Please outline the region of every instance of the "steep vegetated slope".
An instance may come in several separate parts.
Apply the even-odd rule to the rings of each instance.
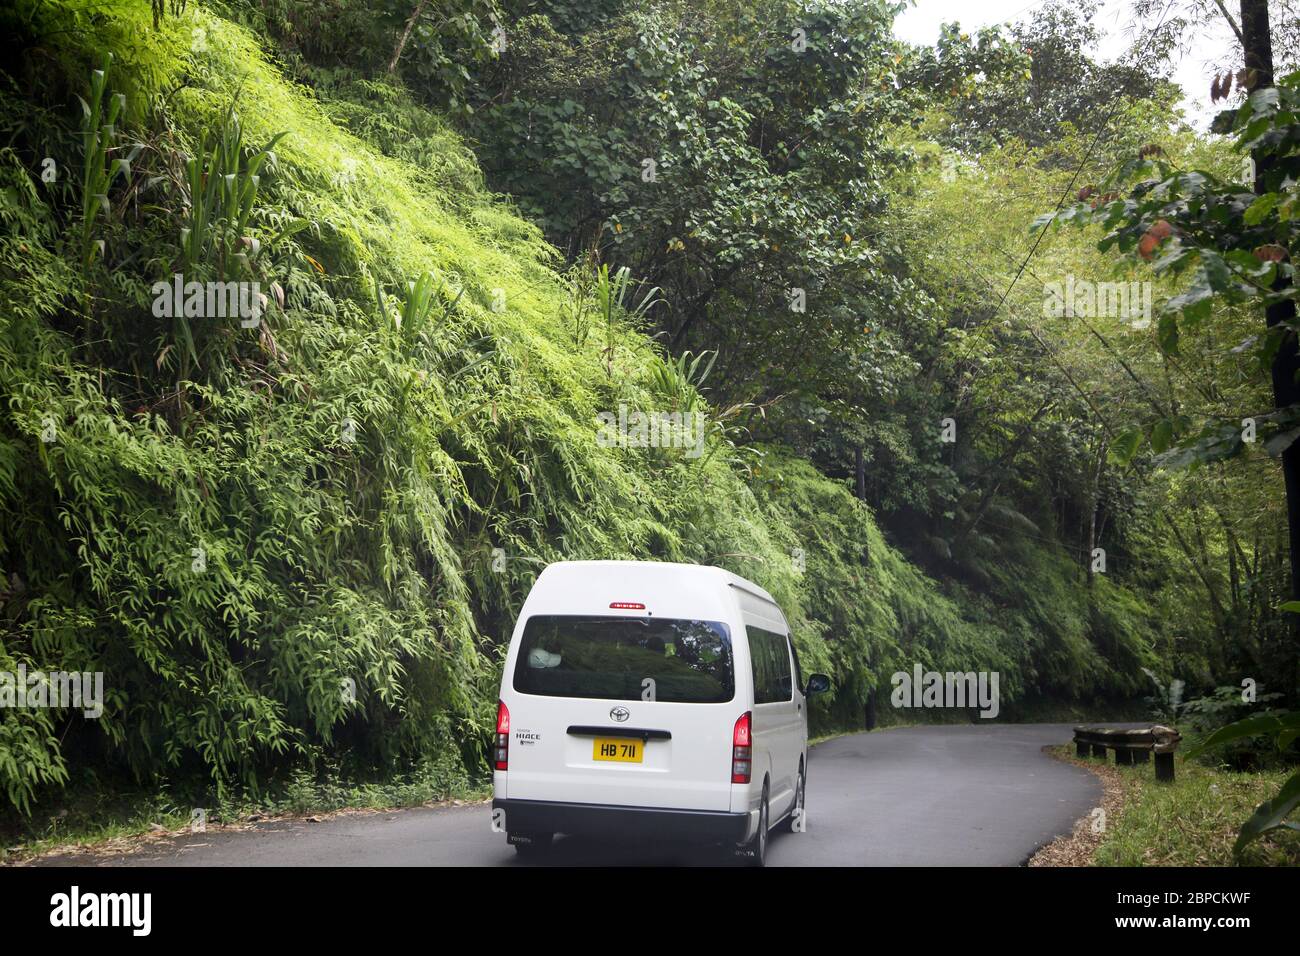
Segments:
[[[1053,561],[1045,551],[1007,559],[998,586],[1022,604],[938,586],[896,552],[849,489],[781,448],[737,448],[716,419],[699,458],[671,449],[602,447],[596,420],[601,410],[709,407],[641,326],[635,289],[619,304],[615,281],[565,271],[536,228],[486,190],[472,154],[441,120],[383,82],[356,84],[333,100],[286,80],[251,33],[195,4],[155,24],[149,3],[25,2],[4,16],[9,43],[0,85],[0,542],[0,670],[103,671],[106,707],[98,720],[63,710],[7,709],[0,715],[0,779],[10,806],[26,812],[64,786],[119,780],[195,779],[259,789],[290,768],[341,764],[353,773],[380,773],[420,762],[480,768],[492,716],[502,640],[536,570],[557,558],[643,558],[720,564],[764,584],[787,609],[806,669],[831,672],[837,690],[814,714],[822,726],[860,721],[867,699],[895,668],[994,669],[1002,673],[1003,709],[1028,696],[1126,692],[1149,639],[1141,610],[1115,585],[1089,597],[1065,587],[1077,569],[1060,570],[1060,595],[1024,582],[1017,568]],[[154,284],[183,280],[257,282],[266,307],[257,319],[166,316]],[[1108,642],[1094,640],[1098,615],[1125,616]],[[1081,663],[1091,682],[1079,688],[1068,675]]]

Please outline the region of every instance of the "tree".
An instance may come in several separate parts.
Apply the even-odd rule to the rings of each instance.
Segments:
[[[1237,88],[1245,102],[1215,119],[1215,130],[1233,134],[1235,147],[1245,161],[1243,181],[1231,181],[1206,170],[1183,170],[1167,160],[1158,146],[1146,147],[1100,187],[1081,190],[1078,202],[1062,214],[1042,216],[1038,222],[1071,221],[1101,225],[1106,232],[1098,248],[1117,251],[1151,263],[1155,273],[1190,278],[1185,290],[1165,304],[1158,326],[1158,346],[1171,357],[1180,354],[1182,338],[1206,324],[1217,306],[1253,308],[1263,318],[1259,334],[1231,347],[1254,354],[1258,370],[1267,372],[1273,388],[1273,410],[1236,420],[1195,420],[1189,416],[1151,417],[1122,443],[1129,458],[1144,438],[1161,453],[1158,459],[1168,464],[1199,464],[1241,456],[1259,433],[1269,454],[1280,457],[1286,495],[1291,589],[1287,610],[1300,612],[1300,354],[1297,349],[1296,286],[1293,255],[1300,233],[1300,72],[1276,80],[1266,0],[1241,0],[1239,24],[1219,5],[1242,43],[1243,68],[1213,82],[1216,99]],[[1237,852],[1258,835],[1280,825],[1300,801],[1299,773],[1241,829]],[[1206,747],[1260,732],[1262,718],[1248,718],[1209,737]],[[1296,738],[1300,717],[1292,714],[1265,727],[1283,748]],[[1293,615],[1285,687],[1288,696],[1296,694],[1298,617]]]

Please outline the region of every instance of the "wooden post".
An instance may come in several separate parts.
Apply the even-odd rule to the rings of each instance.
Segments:
[[[1158,781],[1167,782],[1173,782],[1175,777],[1174,754],[1181,739],[1181,735],[1173,728],[1161,725],[1156,725],[1151,728],[1155,758],[1155,776]]]
[[[1075,741],[1076,745],[1076,755],[1081,758],[1088,757],[1090,753],[1090,748],[1088,743],[1076,735]]]
[[[1158,781],[1167,782],[1173,782],[1175,779],[1174,753],[1155,753],[1155,776]]]
[[[1098,757],[1104,760],[1106,759],[1106,745],[1101,743],[1091,743],[1092,755],[1094,757]]]
[[[1132,765],[1133,761],[1133,752],[1124,746],[1118,746],[1115,752],[1117,765]]]

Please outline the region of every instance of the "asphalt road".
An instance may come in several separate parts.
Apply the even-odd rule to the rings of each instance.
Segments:
[[[769,866],[845,865],[906,866],[921,865],[1020,865],[1041,845],[1066,832],[1100,802],[1101,788],[1094,775],[1041,753],[1042,746],[1070,741],[1070,725],[980,725],[899,728],[838,738],[813,748],[809,765],[806,833],[774,833],[769,846]],[[46,865],[315,866],[385,865],[390,866],[525,865],[501,834],[491,832],[489,806],[477,805],[339,816],[316,823],[296,821],[265,824],[252,830],[190,834],[123,857],[60,856],[40,861]],[[719,864],[732,862],[717,850],[659,844],[626,846],[558,836],[547,862],[559,865]]]

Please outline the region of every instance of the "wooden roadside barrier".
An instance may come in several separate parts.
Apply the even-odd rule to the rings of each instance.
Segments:
[[[1158,781],[1172,782],[1175,778],[1174,754],[1182,737],[1175,729],[1161,725],[1155,725],[1147,728],[1133,729],[1118,729],[1090,726],[1074,727],[1074,738],[1077,756],[1106,758],[1108,749],[1114,750],[1116,765],[1131,765],[1135,763],[1146,763],[1154,753],[1155,776]]]

